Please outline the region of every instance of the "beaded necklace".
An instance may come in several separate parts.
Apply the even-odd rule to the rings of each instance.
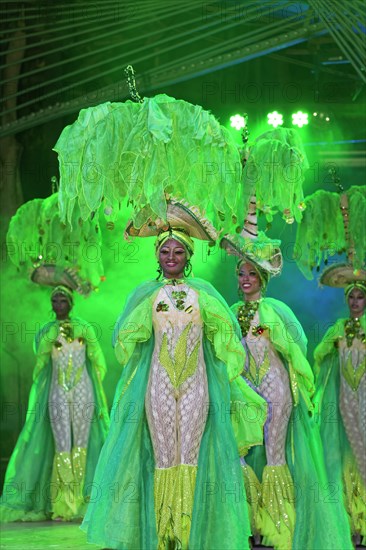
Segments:
[[[180,279],[176,279],[174,278],[170,279],[166,278],[163,278],[162,281],[165,284],[167,284],[175,286],[180,284],[184,284],[185,283],[185,279],[184,278]]]
[[[260,303],[260,299],[255,301],[246,301],[243,305],[239,307],[237,316],[243,337],[246,337],[249,331],[251,322],[253,319],[258,309]]]
[[[74,332],[72,323],[70,319],[59,320],[59,325],[60,335],[64,337],[65,340],[69,343],[73,342],[74,336]]]
[[[172,291],[171,295],[170,295],[167,290],[164,286],[164,290],[167,296],[174,307],[176,309],[180,311],[184,310],[185,308],[185,302],[188,298],[190,288],[188,292],[181,290],[183,291]]]
[[[347,347],[351,347],[353,342],[354,338],[360,339],[364,344],[365,340],[365,335],[361,331],[361,326],[360,319],[356,317],[357,318],[350,318],[345,321],[345,334],[347,345]]]

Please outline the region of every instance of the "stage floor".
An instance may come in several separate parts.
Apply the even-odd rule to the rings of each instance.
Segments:
[[[100,550],[100,547],[86,542],[86,535],[79,528],[80,523],[63,523],[48,521],[49,522],[25,523],[17,523],[1,524],[0,541],[0,548],[3,550],[41,550],[45,549],[66,550]],[[269,547],[253,546],[253,550],[260,549],[271,550]],[[358,546],[355,548],[362,548]]]
[[[18,523],[1,524],[0,543],[0,548],[6,550],[40,550],[44,549],[67,550],[91,550],[101,548],[86,542],[86,535],[79,528],[79,523],[68,523],[49,521],[48,522],[26,523]]]
[[[79,529],[79,523],[59,522],[50,521],[46,522],[21,522],[2,524],[0,526],[0,550],[41,550],[45,549],[66,550],[100,550],[101,547],[86,542],[86,534]],[[252,550],[264,549],[264,547],[254,545]],[[268,546],[264,550],[272,550]]]
[[[49,522],[26,523],[21,522],[1,524],[0,529],[0,548],[3,550],[40,550],[46,549],[65,550],[100,550],[100,547],[86,542],[86,534],[79,529],[79,523],[68,523],[47,521]],[[264,548],[259,546],[254,546],[253,550]],[[265,550],[271,550],[267,546]]]
[[[101,547],[86,542],[86,534],[79,529],[79,523],[77,523],[46,521],[48,522],[21,522],[2,524],[0,526],[0,550],[41,550],[45,549],[66,550],[100,550]],[[264,547],[254,545],[252,550],[264,549]],[[264,550],[272,550],[268,546]]]

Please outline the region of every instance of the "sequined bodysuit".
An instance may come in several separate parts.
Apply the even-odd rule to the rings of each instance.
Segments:
[[[270,405],[269,416],[265,428],[265,446],[268,465],[281,465],[286,464],[285,445],[289,420],[293,405],[288,374],[281,359],[268,337],[266,330],[261,334],[257,334],[255,329],[260,323],[258,310],[250,323],[250,328],[247,336],[242,339],[243,346],[249,351],[245,367],[246,371],[245,376]]]
[[[166,285],[160,289],[153,306],[153,324],[155,336],[155,346],[153,354],[146,398],[146,410],[150,432],[152,439],[157,468],[167,468],[181,464],[190,465],[197,465],[200,444],[207,417],[208,391],[206,371],[202,346],[202,333],[203,325],[198,304],[198,294],[191,288],[183,284],[177,285]]]
[[[94,410],[94,398],[92,386],[86,367],[86,344],[85,339],[81,337],[74,339],[68,337],[60,331],[53,345],[51,354],[52,362],[52,374],[51,387],[49,395],[49,404],[50,420],[55,442],[56,451],[70,451],[72,447],[81,447],[86,448],[88,443],[90,428]]]
[[[360,473],[364,483],[366,484],[366,375],[366,370],[365,366],[366,356],[365,335],[353,338],[351,345],[347,345],[347,340],[345,336],[338,340],[338,346],[340,373],[340,397],[339,406],[348,439],[357,462]]]

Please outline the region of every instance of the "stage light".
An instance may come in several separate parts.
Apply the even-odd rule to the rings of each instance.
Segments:
[[[275,128],[278,126],[283,125],[283,115],[277,112],[278,111],[273,111],[272,113],[268,113],[267,116],[267,120],[268,124],[273,126]]]
[[[245,122],[245,118],[241,115],[237,114],[230,117],[231,127],[235,128],[236,130],[240,130],[245,127],[246,123]]]
[[[300,128],[303,126],[308,124],[308,114],[301,111],[297,111],[299,112],[292,114],[292,124],[299,127]]]

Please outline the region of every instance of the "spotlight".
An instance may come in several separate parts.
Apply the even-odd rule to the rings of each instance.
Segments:
[[[272,113],[268,113],[267,116],[267,120],[268,124],[273,126],[275,128],[278,126],[283,125],[283,115],[277,112],[278,111],[273,111]]]
[[[303,126],[308,124],[308,114],[301,111],[297,111],[299,112],[292,114],[292,124],[299,127],[300,128]]]
[[[245,122],[245,118],[241,115],[237,114],[230,117],[231,127],[236,128],[234,129],[239,130],[245,127],[246,123]]]

